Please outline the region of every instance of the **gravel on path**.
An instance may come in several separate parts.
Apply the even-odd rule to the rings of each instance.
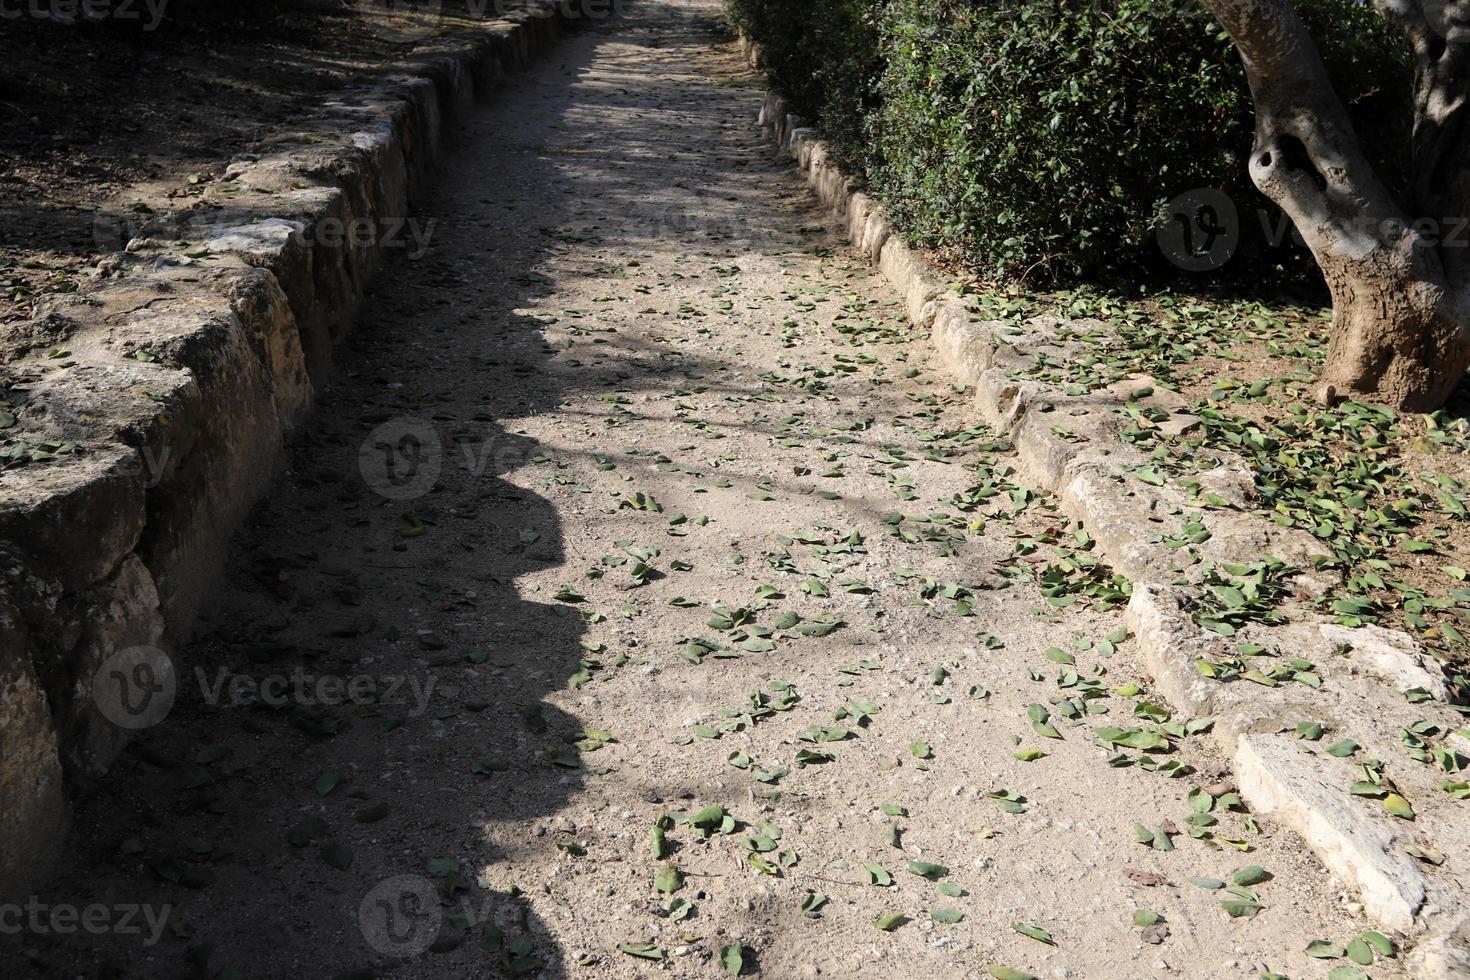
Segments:
[[[71,865],[46,903],[169,905],[161,936],[43,930],[0,937],[5,959],[51,975],[297,977],[721,977],[738,952],[748,976],[980,977],[989,963],[1044,977],[1316,977],[1335,965],[1303,955],[1310,939],[1346,944],[1369,926],[1294,836],[1231,807],[1229,776],[1183,717],[1157,753],[1098,744],[1093,729],[1137,730],[1143,745],[1164,717],[1120,629],[1117,583],[1045,498],[1013,482],[1007,448],[982,425],[905,320],[897,299],[853,252],[753,125],[764,83],[745,68],[712,0],[678,0],[576,32],[466,127],[419,220],[434,230],[425,252],[384,272],[283,475],[240,538],[200,639],[181,655],[179,695],[170,718],[141,737],[81,807]]]

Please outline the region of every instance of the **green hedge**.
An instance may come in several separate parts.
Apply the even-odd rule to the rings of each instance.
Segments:
[[[912,240],[950,255],[984,275],[1019,275],[1050,281],[1172,272],[1153,245],[1153,222],[1161,204],[1183,191],[1204,187],[1225,190],[1240,209],[1245,243],[1228,273],[1255,276],[1300,259],[1289,249],[1268,250],[1258,213],[1270,207],[1251,187],[1246,169],[1253,123],[1249,91],[1232,44],[1201,9],[1164,0],[729,0],[732,20],[763,45],[773,79],[866,176]],[[1409,62],[1397,35],[1360,0],[1297,0],[1371,147],[1404,145],[1397,127],[1407,121]]]
[[[760,41],[768,70],[799,113],[814,121],[834,147],[859,169],[866,167],[867,121],[877,107],[877,79],[883,68],[880,52],[880,15],[883,4],[877,0],[726,0],[731,22],[748,36]]]

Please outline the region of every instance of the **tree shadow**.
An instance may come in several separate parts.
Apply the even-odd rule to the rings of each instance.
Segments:
[[[54,905],[140,905],[165,918],[156,941],[114,929],[97,935],[32,930],[0,941],[17,974],[176,977],[340,976],[566,975],[568,963],[525,897],[505,868],[523,828],[574,853],[579,845],[557,816],[600,770],[599,737],[556,696],[596,675],[608,654],[584,647],[585,623],[575,598],[533,591],[526,583],[569,562],[556,505],[529,487],[542,481],[537,443],[516,431],[516,419],[555,413],[573,395],[662,385],[669,370],[707,371],[711,365],[627,336],[602,368],[553,363],[534,305],[559,291],[556,258],[588,222],[603,222],[588,261],[624,260],[686,236],[701,262],[755,248],[769,253],[804,247],[801,230],[777,225],[734,229],[711,218],[622,222],[648,199],[682,217],[702,190],[661,184],[653,169],[725,110],[655,126],[630,91],[641,87],[673,105],[682,97],[659,70],[637,61],[639,48],[711,39],[709,19],[588,23],[468,124],[418,214],[440,219],[423,257],[399,259],[376,279],[309,424],[294,438],[285,471],[238,537],[197,639],[178,654],[178,699],[166,722],[142,733],[78,807],[68,864],[43,899]],[[620,43],[618,94],[604,92],[592,153],[627,145],[638,149],[571,183],[546,145],[586,128],[577,87],[603,43]],[[758,179],[746,132],[728,155],[732,176]]]
[[[0,162],[0,250],[22,254],[35,250],[82,261],[117,248],[117,235],[146,221],[123,197],[136,182],[157,182],[173,188],[180,216],[199,218],[197,191],[218,175],[231,155],[249,150],[345,88],[401,71],[400,60],[417,48],[477,36],[476,26],[528,8],[533,0],[423,0],[417,5],[438,15],[424,22],[395,18],[392,12],[411,7],[400,0],[143,0],[112,0],[96,4],[31,2],[9,6],[0,21]],[[185,178],[192,173],[199,184],[192,189]]]
[[[593,670],[578,609],[549,595],[522,594],[519,578],[565,563],[560,520],[551,502],[507,479],[535,455],[534,441],[507,431],[513,417],[551,411],[561,398],[536,318],[514,312],[557,290],[555,278],[505,273],[535,267],[534,248],[502,252],[493,299],[458,278],[457,260],[482,253],[495,232],[467,219],[446,222],[422,259],[392,262],[362,305],[356,328],[336,353],[334,379],[320,394],[315,417],[292,439],[283,473],[238,535],[194,640],[174,655],[178,680],[174,707],[163,723],[139,733],[108,774],[86,787],[71,830],[69,860],[40,901],[47,907],[142,907],[161,927],[141,934],[112,920],[99,934],[40,926],[0,936],[6,976],[370,976],[471,975],[490,963],[506,975],[565,973],[561,955],[511,881],[495,873],[507,847],[492,831],[503,823],[552,816],[580,789],[596,741],[583,740],[583,722],[545,700]],[[422,213],[465,217],[474,201],[509,204],[515,190],[482,186],[486,162],[462,152],[450,157]],[[591,31],[546,54],[574,68],[591,57],[599,40]],[[516,78],[488,112],[501,115],[533,92],[536,75]],[[525,181],[545,180],[545,161],[524,154],[513,161]],[[477,118],[466,127],[469,138],[491,122]]]

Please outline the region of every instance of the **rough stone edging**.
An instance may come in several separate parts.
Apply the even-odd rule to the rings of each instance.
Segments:
[[[1436,712],[1385,696],[1414,686],[1444,692],[1443,680],[1406,634],[1382,630],[1346,631],[1321,623],[1304,624],[1290,656],[1328,657],[1346,642],[1368,664],[1366,682],[1348,691],[1266,698],[1253,684],[1248,694],[1199,676],[1194,661],[1207,653],[1223,656],[1220,639],[1193,624],[1184,592],[1173,583],[1190,575],[1173,548],[1147,540],[1151,517],[1198,508],[1185,493],[1122,477],[1121,471],[1142,457],[1117,439],[1117,416],[1128,393],[1074,397],[1017,376],[1039,351],[1064,358],[1079,347],[1052,334],[1053,324],[1041,318],[1023,327],[981,320],[945,288],[943,275],[894,233],[880,206],[835,164],[828,148],[774,89],[769,89],[757,123],[801,167],[815,193],[845,226],[848,238],[900,292],[910,321],[928,331],[945,366],[976,392],[975,402],[987,421],[1009,436],[1030,479],[1056,494],[1064,513],[1085,526],[1106,559],[1135,583],[1127,619],[1159,689],[1177,711],[1191,717],[1215,717],[1215,739],[1234,766],[1242,796],[1253,809],[1298,832],[1337,877],[1355,887],[1372,918],[1416,942],[1407,964],[1416,978],[1470,977],[1470,916],[1463,887],[1450,875],[1428,874],[1401,849],[1411,836],[1396,818],[1367,809],[1321,775],[1326,760],[1302,754],[1288,722],[1326,716],[1366,746],[1396,746],[1398,731],[1427,714],[1451,732],[1460,720],[1447,706]],[[1318,594],[1334,583],[1334,572],[1315,570],[1313,559],[1329,556],[1324,547],[1305,532],[1283,529],[1243,509],[1254,485],[1243,462],[1229,461],[1201,477],[1202,487],[1242,509],[1209,527],[1214,535],[1199,552],[1205,560],[1247,562],[1267,553],[1309,570],[1296,579],[1298,589]],[[1449,831],[1457,844],[1469,843],[1465,818],[1450,811],[1436,829]],[[759,47],[742,34],[740,47],[752,69],[763,67]],[[1164,391],[1142,401],[1173,410]],[[1060,418],[1075,434],[1070,440],[1052,431]],[[1452,855],[1456,845],[1444,842],[1440,850]]]
[[[19,425],[8,432],[33,444],[51,440],[77,442],[85,452],[0,473],[0,807],[0,898],[26,894],[43,879],[65,837],[68,788],[105,771],[129,734],[99,716],[89,680],[108,655],[132,647],[155,648],[187,638],[205,586],[218,568],[224,546],[276,471],[285,434],[307,414],[366,282],[385,257],[379,243],[313,247],[325,222],[407,217],[451,130],[506,76],[552,43],[576,10],[564,1],[532,0],[527,8],[485,26],[483,36],[422,51],[385,81],[346,91],[257,153],[238,155],[205,199],[211,218],[207,235],[179,237],[176,227],[145,225],[122,252],[102,260],[99,277],[81,291],[53,302],[4,338],[12,358],[1,380],[29,395]],[[64,369],[56,369],[58,349],[67,349]]]

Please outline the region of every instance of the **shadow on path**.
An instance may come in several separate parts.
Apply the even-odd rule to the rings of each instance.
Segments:
[[[569,37],[459,134],[459,145],[421,211],[437,230],[423,258],[393,264],[366,302],[311,424],[293,441],[286,470],[236,542],[225,579],[215,590],[197,640],[178,654],[178,697],[169,718],[140,735],[83,802],[71,835],[71,862],[40,902],[47,906],[143,906],[139,934],[115,925],[99,936],[38,926],[0,937],[6,975],[180,977],[462,976],[485,973],[563,975],[562,957],[496,864],[507,855],[489,830],[499,824],[554,815],[579,788],[597,741],[584,738],[583,722],[544,701],[595,668],[576,607],[517,588],[521,576],[565,563],[560,517],[547,501],[504,478],[533,461],[535,442],[511,432],[516,418],[554,411],[564,396],[535,317],[522,309],[557,292],[557,279],[535,271],[551,241],[523,229],[563,224],[571,188],[558,186],[555,164],[542,150],[577,98],[570,83],[625,26],[601,22]]]

